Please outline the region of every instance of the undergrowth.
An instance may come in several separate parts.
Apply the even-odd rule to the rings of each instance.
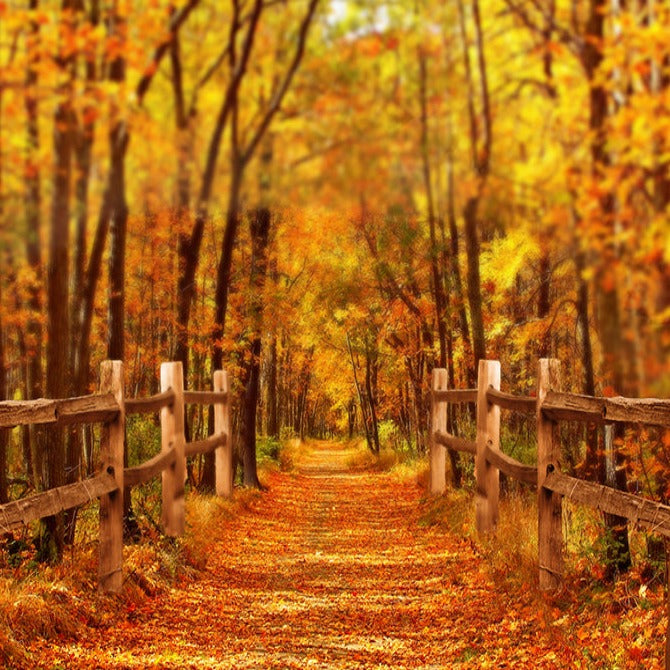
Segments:
[[[584,649],[584,667],[599,667],[611,669],[643,667],[642,660],[648,658],[648,667],[660,667],[663,652],[662,643],[667,634],[665,558],[652,536],[631,527],[629,534],[633,566],[629,571],[608,580],[606,529],[597,511],[565,502],[563,509],[565,570],[562,589],[549,593],[539,591],[537,553],[537,516],[536,493],[533,489],[522,488],[501,496],[496,534],[479,537],[476,531],[474,490],[470,487],[458,489],[449,488],[443,496],[429,496],[426,482],[419,524],[438,528],[460,536],[484,556],[495,584],[505,584],[518,592],[531,590],[538,615],[543,618],[548,629],[578,647],[587,641],[590,648],[598,650],[598,659],[608,658],[608,665],[592,665],[591,652]]]
[[[383,446],[378,454],[373,453],[367,446],[364,439],[358,438],[343,442],[344,447],[351,452],[346,461],[347,466],[352,469],[374,472],[391,472],[401,479],[418,477],[422,473],[427,473],[427,466],[425,457],[406,450],[398,450]]]
[[[31,524],[21,533],[5,537],[0,547],[0,667],[24,669],[33,667],[24,647],[36,639],[75,639],[91,627],[101,627],[124,618],[130,620],[140,615],[147,599],[194,580],[205,570],[214,545],[221,537],[222,522],[249,507],[262,493],[255,490],[236,489],[233,500],[229,500],[189,490],[185,501],[186,533],[180,538],[165,537],[160,530],[160,484],[157,480],[133,489],[133,508],[139,531],[135,542],[125,544],[123,561],[124,579],[122,592],[117,596],[97,593],[98,505],[96,501],[78,510],[77,534],[73,545],[67,547],[61,562],[55,565],[38,563],[32,540],[38,526]],[[291,466],[291,455],[298,445],[289,445],[261,460],[260,471]]]

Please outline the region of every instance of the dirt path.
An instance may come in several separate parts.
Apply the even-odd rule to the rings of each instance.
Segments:
[[[269,489],[240,516],[222,523],[220,538],[216,538],[206,573],[193,583],[153,599],[139,615],[102,630],[76,645],[52,646],[50,652],[55,667],[72,668],[474,668],[563,668],[571,656],[543,627],[524,594],[498,591],[488,578],[488,569],[467,542],[420,524],[420,489],[388,475],[346,470],[350,453],[334,444],[315,445],[293,474],[273,473],[268,481]]]

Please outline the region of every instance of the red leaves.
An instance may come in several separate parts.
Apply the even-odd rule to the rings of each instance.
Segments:
[[[394,474],[347,470],[353,454],[337,445],[325,445],[296,455],[303,468],[291,474],[273,472],[267,475],[267,493],[238,492],[234,516],[227,508],[209,528],[207,569],[195,580],[178,582],[172,592],[129,603],[99,630],[91,630],[75,644],[51,641],[49,650],[37,646],[32,660],[74,668],[112,668],[131,660],[138,667],[187,668],[279,667],[415,667],[508,668],[611,667],[616,656],[622,667],[634,667],[644,656],[647,667],[661,667],[649,654],[651,642],[642,631],[655,629],[648,611],[629,604],[616,613],[569,600],[570,593],[560,605],[537,594],[530,583],[520,588],[505,577],[496,583],[490,563],[478,545],[450,532],[440,520],[452,512],[439,501],[420,501],[422,493],[414,478],[401,480]],[[465,504],[454,497],[450,505]]]

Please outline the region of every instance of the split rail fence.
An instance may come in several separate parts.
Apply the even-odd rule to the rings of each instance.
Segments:
[[[185,522],[184,505],[187,457],[215,452],[216,482],[216,495],[230,497],[233,490],[233,467],[228,376],[225,371],[216,371],[213,376],[213,392],[184,390],[182,365],[178,362],[163,363],[160,367],[161,393],[143,398],[124,398],[123,364],[119,361],[104,361],[101,366],[101,380],[98,394],[67,399],[0,402],[0,428],[34,424],[64,425],[102,423],[99,472],[96,476],[5,504],[0,506],[0,531],[9,532],[20,529],[30,522],[82,505],[98,497],[100,502],[99,555],[98,585],[101,591],[120,592],[123,582],[122,564],[124,491],[148,481],[160,473],[162,477],[162,525],[166,536],[178,536],[184,534]],[[124,469],[125,420],[127,415],[156,413],[160,413],[161,435],[161,452],[142,464]],[[185,404],[211,404],[214,409],[214,433],[207,439],[186,443],[184,426]]]
[[[645,498],[564,474],[560,469],[561,449],[558,427],[560,420],[600,424],[617,423],[631,423],[670,427],[670,400],[593,397],[561,392],[560,361],[553,359],[540,359],[539,364],[536,397],[521,397],[502,392],[500,388],[500,365],[498,361],[480,360],[477,389],[447,390],[447,370],[435,369],[432,376],[430,457],[432,494],[441,494],[446,490],[445,447],[474,455],[476,487],[476,526],[480,535],[494,531],[498,522],[499,473],[537,486],[538,506],[538,551],[539,581],[541,589],[553,589],[561,584],[564,563],[563,548],[562,502],[564,498],[629,520],[665,537],[670,537],[670,507]],[[535,416],[537,424],[537,466],[525,465],[503,453],[500,448],[500,408],[508,409]],[[448,403],[476,403],[476,441],[470,441],[449,434],[446,427]]]

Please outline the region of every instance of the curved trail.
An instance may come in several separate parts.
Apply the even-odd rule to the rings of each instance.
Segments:
[[[503,668],[565,667],[565,650],[560,664],[555,653],[560,642],[542,630],[528,596],[496,590],[485,564],[468,542],[420,523],[422,492],[415,483],[400,482],[391,475],[347,470],[351,452],[331,443],[311,445],[294,473],[273,473],[268,480],[269,491],[257,497],[240,515],[222,522],[220,536],[214,539],[206,571],[195,582],[150,600],[139,617],[127,618],[77,643],[50,648],[54,667],[77,668]]]

